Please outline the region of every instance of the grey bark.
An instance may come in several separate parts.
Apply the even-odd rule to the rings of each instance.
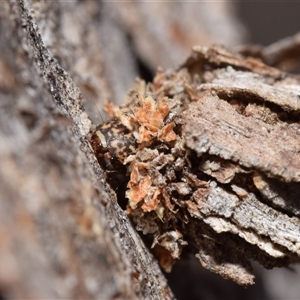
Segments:
[[[1,193],[0,210],[1,246],[0,271],[1,293],[4,297],[17,298],[139,298],[169,299],[173,296],[156,262],[143,244],[124,213],[117,204],[114,197],[103,183],[103,173],[96,161],[86,138],[91,126],[91,121],[82,107],[82,95],[69,75],[52,56],[41,38],[30,2],[26,1],[1,3],[1,72],[3,79],[1,83],[1,152],[0,177]]]
[[[178,16],[174,9],[181,4],[163,3],[151,7],[161,16],[166,18],[159,34],[151,32],[153,20],[145,20],[153,17],[144,4],[99,2],[31,1],[2,1],[0,13],[0,97],[1,101],[0,134],[0,230],[1,234],[0,259],[0,292],[2,297],[21,298],[138,298],[169,299],[173,296],[155,260],[146,248],[125,214],[116,203],[115,195],[105,182],[103,172],[96,161],[86,137],[92,125],[90,117],[100,123],[97,105],[101,112],[105,100],[120,102],[138,74],[137,56],[152,70],[159,65],[177,64],[177,59],[189,51],[191,34],[187,34],[188,40],[175,40],[180,50],[168,57],[174,40],[161,38],[165,26],[173,26],[179,33],[189,24],[183,24],[183,20],[175,20],[176,26],[170,21]],[[232,21],[226,17],[234,13],[228,4],[222,6],[229,12],[224,16],[228,35],[228,42],[242,39],[242,35],[236,32]],[[147,48],[150,39],[160,55],[153,55]],[[201,30],[203,23],[197,19],[193,26],[193,31]],[[131,12],[136,24],[130,23],[126,16]],[[220,35],[209,33],[210,41]],[[217,14],[219,9],[209,9]],[[89,113],[90,118],[83,108],[83,104]],[[185,11],[184,16],[191,12]]]
[[[214,9],[204,5],[199,18],[192,6],[180,12],[186,16],[195,15],[193,19],[206,21],[188,22],[189,18],[179,18],[176,10],[183,8],[177,3],[162,3],[149,9],[142,3],[117,4],[92,1],[77,3],[21,1],[2,2],[0,14],[0,97],[1,101],[0,134],[0,231],[1,237],[0,254],[0,291],[2,296],[14,298],[131,298],[172,299],[173,295],[156,261],[146,248],[125,214],[118,205],[114,194],[104,180],[104,174],[96,160],[86,137],[92,126],[90,118],[82,107],[84,103],[88,111],[95,111],[95,102],[101,110],[106,99],[120,102],[138,72],[137,56],[152,72],[158,65],[165,67],[178,66],[193,44],[217,42],[233,45],[243,41],[243,31],[239,31],[230,4]],[[229,232],[240,235],[247,242],[259,245],[260,250],[252,251],[251,245],[232,238],[229,243],[233,248],[241,245],[259,261],[265,259],[260,251],[269,251],[275,258],[287,253],[291,262],[298,253],[298,227],[299,208],[295,204],[298,184],[288,185],[290,193],[284,194],[287,185],[258,173],[254,179],[259,190],[272,205],[297,217],[297,219],[278,217],[273,223],[275,227],[263,227],[265,219],[249,224],[240,216],[244,211],[256,213],[270,209],[249,196],[241,206],[235,207],[237,199],[212,185],[212,194],[217,200],[205,207],[189,207],[195,218],[205,219],[203,223],[192,223],[189,229],[199,247],[198,259],[207,268],[231,278],[240,278],[240,283],[247,285],[253,280],[252,273],[247,274],[248,262],[240,256],[229,266],[212,265],[206,250],[216,251],[212,242],[201,248],[204,236],[214,237],[217,232]],[[256,96],[282,106],[288,111],[298,110],[297,92],[275,89],[266,84],[258,85],[259,77],[268,74],[276,78],[282,71],[261,68],[250,61],[239,62],[238,66],[259,75],[245,78],[248,86],[238,72],[227,70],[202,86],[203,90],[217,90],[220,95],[244,93],[249,97]],[[293,170],[274,165],[270,168],[260,162],[249,162],[268,174],[282,176],[286,182],[298,178],[297,167]],[[190,148],[202,152],[190,139],[193,135],[187,121],[185,138]],[[257,57],[263,57],[272,52],[275,65],[279,64],[276,49],[270,48]],[[285,265],[286,261],[267,259],[264,266]],[[209,25],[217,23],[223,8],[223,28]],[[221,55],[210,55],[211,64],[218,65]],[[228,201],[221,212],[218,206],[225,194]],[[279,230],[283,223],[290,229],[291,235]],[[232,89],[228,86],[233,77],[239,84]],[[233,223],[226,220],[229,211],[234,214]],[[187,63],[196,67],[193,55]],[[163,21],[156,24],[155,14],[159,15]],[[239,258],[245,263],[242,268],[238,268]],[[260,239],[259,234],[268,235],[268,240]],[[219,214],[221,223],[216,223],[215,214]],[[251,231],[252,227],[262,229],[256,233]],[[236,62],[234,57],[228,64],[234,66]],[[203,18],[209,10],[212,17]],[[231,160],[241,162],[240,156]],[[290,100],[284,103],[287,92]],[[220,239],[227,240],[224,234]]]

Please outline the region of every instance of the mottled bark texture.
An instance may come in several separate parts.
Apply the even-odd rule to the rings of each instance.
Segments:
[[[52,57],[42,41],[31,10],[27,2],[1,3],[1,77],[1,143],[0,183],[1,187],[0,228],[1,232],[0,283],[2,297],[51,299],[90,298],[98,299],[125,298],[132,299],[137,298],[172,299],[172,294],[157,264],[149,253],[132,227],[125,214],[102,184],[102,174],[85,137],[90,129],[91,122],[82,107],[80,91],[74,84],[70,77]]]
[[[207,45],[216,42],[233,45],[243,41],[241,27],[234,19],[230,4],[218,4],[213,8],[205,2],[200,10],[176,2],[158,3],[148,6],[143,2],[121,3],[90,1],[20,1],[1,2],[0,19],[0,191],[0,297],[15,298],[173,299],[173,295],[157,263],[136,232],[124,211],[118,205],[114,194],[105,181],[105,174],[97,162],[86,137],[93,125],[82,105],[95,112],[95,103],[102,109],[105,100],[120,102],[141,68],[150,74],[159,65],[165,67],[178,66],[193,44]],[[266,267],[283,266],[299,258],[299,207],[297,199],[299,192],[299,153],[295,145],[299,139],[298,126],[299,109],[298,94],[299,80],[276,69],[268,68],[253,60],[227,53],[217,48],[196,48],[184,66],[192,77],[197,72],[205,77],[199,89],[203,101],[194,101],[179,121],[187,148],[201,159],[200,170],[209,184],[196,189],[186,208],[193,221],[188,223],[183,233],[204,267],[244,285],[249,285],[253,281],[248,258],[255,259]],[[215,111],[208,127],[206,118],[202,116],[204,110]],[[185,178],[197,186],[197,179],[186,172]],[[264,57],[248,47],[242,53]],[[171,187],[181,194],[186,186],[176,184]],[[265,160],[268,151],[274,151],[271,162]],[[234,138],[248,143],[244,150]],[[265,145],[257,150],[255,143]],[[220,140],[220,129],[225,138]]]
[[[0,120],[0,235],[0,297],[17,298],[73,298],[110,299],[114,298],[143,299],[171,299],[173,296],[157,263],[146,248],[125,214],[116,203],[115,197],[105,183],[103,175],[86,138],[92,124],[82,105],[85,99],[88,109],[96,111],[95,102],[101,111],[104,100],[120,101],[138,73],[139,64],[145,64],[150,71],[160,64],[177,64],[177,59],[195,42],[180,39],[186,25],[171,8],[181,4],[166,4],[156,5],[157,13],[166,17],[173,16],[175,25],[167,20],[157,32],[149,32],[154,27],[144,17],[152,18],[143,3],[102,3],[98,1],[2,1],[0,12],[0,97],[1,101]],[[172,26],[179,52],[169,57],[174,40],[163,39],[164,26]],[[228,42],[240,39],[241,35],[234,30],[234,21],[224,20],[228,27]],[[153,55],[153,49],[149,52],[144,45],[152,45],[160,55]],[[201,24],[195,21],[193,27],[195,33]],[[217,34],[208,33],[207,37],[217,39]],[[230,5],[223,5],[227,9],[230,16]],[[138,36],[143,36],[143,42],[139,41]],[[127,13],[134,18],[126,18]],[[190,40],[191,35],[183,35]],[[134,20],[136,24],[128,24]]]

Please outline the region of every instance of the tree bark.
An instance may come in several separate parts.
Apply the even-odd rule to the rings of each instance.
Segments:
[[[2,3],[0,15],[0,97],[1,101],[0,122],[0,234],[0,293],[3,298],[87,298],[170,299],[175,298],[156,260],[145,246],[128,217],[117,203],[115,194],[105,182],[105,173],[97,162],[87,137],[93,126],[95,103],[102,111],[104,102],[109,100],[119,104],[139,72],[150,77],[157,66],[167,67],[179,65],[194,44],[207,45],[215,41],[231,45],[244,41],[244,31],[235,18],[230,4],[220,4],[212,8],[206,3],[198,13],[210,10],[210,18],[198,17],[192,5],[187,8],[175,3],[162,3],[147,7],[142,3],[59,2],[18,1]],[[189,212],[196,221],[187,225],[189,239],[193,239],[201,263],[209,269],[244,285],[250,284],[253,278],[244,255],[256,259],[267,267],[280,266],[298,259],[299,251],[298,247],[299,211],[294,194],[298,194],[298,183],[285,184],[299,178],[298,155],[294,150],[298,137],[293,128],[281,130],[270,125],[266,130],[273,132],[274,139],[284,131],[291,151],[286,155],[276,153],[271,165],[259,160],[249,162],[248,157],[254,157],[255,153],[245,153],[235,144],[218,139],[217,130],[208,139],[219,152],[206,149],[207,159],[217,156],[231,161],[225,168],[231,175],[245,167],[260,170],[253,177],[253,182],[266,200],[264,205],[254,197],[245,195],[243,205],[236,207],[236,199],[212,182],[209,190],[215,201],[202,206],[200,190],[194,193],[195,203],[189,203]],[[249,71],[249,77],[242,79],[239,72],[224,69],[215,73],[202,87],[202,92],[213,92],[227,100],[234,94],[263,99],[288,111],[285,123],[294,122],[298,115],[298,99],[295,91],[288,93],[284,86],[278,89],[263,80],[259,81],[252,73],[277,79],[283,74],[280,70],[262,67],[245,58],[238,60],[235,56],[223,58],[222,53],[208,54],[197,48],[183,66],[192,74],[204,63],[214,67],[219,64]],[[193,123],[204,128],[205,120],[200,118],[201,111],[211,110],[201,102],[196,102],[185,113],[183,136],[189,148],[200,155],[204,151],[195,140],[202,138]],[[239,141],[251,134],[251,140],[265,145],[265,152],[258,157],[265,158],[274,145],[261,134],[247,133],[247,124],[234,124],[234,119],[217,126],[223,135],[229,124],[239,135]],[[223,243],[229,240],[226,250],[244,248],[226,267],[213,262],[212,258],[225,259],[222,255],[217,256],[216,244],[206,242],[218,239]],[[272,52],[274,65],[280,65],[280,51],[271,47],[263,53],[249,48],[241,50],[243,54],[267,59],[267,53]],[[264,217],[249,225],[242,215],[249,210],[252,215],[262,213]],[[221,183],[228,173],[214,174],[214,166],[210,166],[205,171]],[[210,26],[223,10],[223,28]],[[237,195],[242,198],[244,192],[236,184],[231,184]],[[227,108],[217,107],[216,114],[224,115]],[[228,211],[234,212],[235,218],[228,219]],[[279,227],[289,228],[289,237]],[[224,149],[238,156],[228,157]],[[219,207],[225,196],[227,206]],[[233,79],[240,84],[234,87],[230,84]],[[190,15],[197,21],[189,22]],[[284,52],[290,47],[283,44]],[[271,209],[275,207],[279,210],[278,214]],[[283,159],[288,159],[288,169]],[[290,193],[284,194],[288,185]],[[224,163],[217,158],[216,164]],[[262,113],[254,109],[253,114]]]
[[[103,185],[103,172],[95,160],[93,153],[86,138],[91,126],[91,121],[83,109],[81,93],[69,75],[54,59],[45,45],[38,30],[34,14],[42,11],[32,10],[31,3],[26,1],[2,3],[1,11],[1,75],[1,150],[0,179],[1,189],[1,247],[0,270],[1,293],[3,297],[18,298],[103,298],[140,298],[169,299],[174,298],[156,262],[146,248],[108,188]],[[53,7],[53,14],[59,10],[57,2]]]
[[[165,54],[151,59],[151,55],[139,41],[138,36],[144,36],[142,43],[147,42],[147,36],[157,40],[162,37],[151,31],[143,16],[151,17],[145,10],[144,4],[101,3],[96,1],[80,2],[41,2],[21,0],[2,2],[0,17],[1,74],[0,87],[1,98],[0,161],[1,209],[0,228],[1,232],[0,283],[1,296],[13,298],[140,298],[169,299],[173,296],[157,263],[146,248],[125,214],[116,202],[115,196],[105,182],[103,172],[96,161],[86,136],[93,124],[83,108],[84,103],[93,119],[96,110],[95,105],[102,109],[105,100],[120,102],[137,75],[141,56],[143,68],[155,69],[156,65],[170,62]],[[173,40],[156,41],[160,51],[167,52]],[[173,60],[173,64],[182,54],[182,49],[190,48],[186,40],[179,40],[181,52]],[[173,15],[170,4],[161,4],[165,17]],[[126,16],[131,10],[136,24],[130,23]],[[175,26],[180,32],[185,25],[178,19]],[[227,28],[234,28],[229,20]],[[200,28],[200,22],[193,29]]]

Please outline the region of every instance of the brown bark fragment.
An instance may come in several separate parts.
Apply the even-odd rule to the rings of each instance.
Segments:
[[[297,150],[300,142],[300,130],[298,125],[294,124],[286,124],[273,126],[259,120],[251,119],[241,115],[228,103],[209,93],[205,93],[199,96],[199,100],[191,104],[184,114],[186,122],[183,128],[183,137],[188,147],[194,150],[199,154],[206,153],[219,156],[224,159],[231,160],[240,164],[245,167],[258,169],[271,176],[280,178],[285,181],[300,182],[300,155]]]
[[[189,235],[194,238],[188,241],[196,248],[196,256],[199,260],[202,266],[207,269],[222,276],[223,278],[231,280],[239,284],[246,286],[254,284],[254,278],[251,265],[247,259],[247,257],[240,248],[242,248],[240,241],[234,245],[228,236],[217,234],[209,227],[205,224],[194,222],[188,225]],[[232,249],[236,249],[233,252]]]
[[[194,198],[197,203],[197,208],[200,214],[204,215],[204,222],[210,224],[216,232],[230,231],[236,233],[240,236],[245,238],[249,243],[254,244],[274,257],[280,257],[285,255],[285,253],[276,249],[276,244],[285,247],[290,251],[299,255],[299,232],[300,221],[296,218],[291,218],[282,214],[262,203],[258,201],[254,194],[250,193],[245,198],[241,200],[235,195],[229,193],[217,186],[215,182],[211,182],[209,193],[205,195],[199,190],[194,193]],[[259,235],[266,237],[265,243],[260,240]],[[196,216],[200,217],[193,208],[192,214]],[[268,242],[270,238],[275,244]]]
[[[215,91],[221,98],[225,96],[232,99],[233,94],[237,99],[239,95],[243,98],[253,98],[261,103],[267,102],[275,104],[283,109],[283,110],[292,112],[293,111],[299,113],[300,109],[300,100],[299,95],[300,89],[298,80],[292,80],[286,83],[282,82],[275,83],[273,78],[261,76],[255,73],[236,71],[230,67],[225,69],[220,70],[211,76],[213,76],[211,83],[201,85],[200,90],[207,91],[205,90]],[[269,84],[274,82],[274,86]]]
[[[231,66],[238,69],[247,70],[252,71],[258,74],[270,76],[274,78],[280,78],[284,73],[278,69],[270,67],[266,65],[260,61],[252,58],[253,57],[246,58],[232,53],[228,51],[224,48],[220,46],[207,47],[201,46],[194,46],[192,54],[182,66],[188,68],[191,73],[202,73],[204,64],[207,64],[213,67],[218,67]]]

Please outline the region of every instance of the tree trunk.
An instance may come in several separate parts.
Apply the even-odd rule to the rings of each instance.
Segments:
[[[115,3],[91,1],[57,2],[20,0],[3,2],[0,14],[0,97],[1,101],[0,122],[0,231],[1,235],[0,254],[0,293],[3,298],[83,298],[173,299],[173,294],[156,260],[145,245],[126,214],[118,205],[115,194],[106,182],[105,171],[99,166],[87,137],[93,126],[91,118],[95,120],[95,105],[102,111],[105,100],[120,103],[137,75],[151,79],[157,66],[178,67],[195,44],[208,45],[213,42],[234,45],[243,41],[245,33],[236,19],[231,4],[201,4],[201,10],[195,10],[193,5],[183,6],[179,3],[159,3],[147,6],[143,3]],[[286,188],[285,182],[298,181],[298,166],[285,168],[284,159],[290,162],[299,160],[291,136],[297,136],[293,128],[287,132],[287,143],[292,149],[287,156],[276,153],[270,166],[263,159],[249,162],[246,158],[257,155],[250,151],[252,143],[247,146],[249,153],[244,153],[237,143],[232,150],[232,142],[220,139],[213,125],[214,135],[208,137],[216,152],[206,149],[207,160],[216,156],[238,163],[227,168],[231,172],[238,172],[240,166],[261,171],[253,175],[253,181],[267,200],[265,205],[245,194],[245,202],[237,210],[230,195],[212,183],[209,191],[217,201],[202,206],[200,191],[194,194],[198,207],[191,202],[187,209],[195,221],[186,226],[188,239],[193,239],[201,264],[246,286],[253,281],[252,275],[247,273],[248,261],[238,258],[224,271],[212,258],[225,258],[216,254],[215,245],[203,241],[203,237],[214,241],[217,232],[229,232],[239,237],[229,238],[228,252],[241,246],[246,256],[256,259],[267,267],[280,266],[298,259],[298,233],[299,213],[296,202],[287,203],[271,195],[276,185],[280,192]],[[284,103],[287,91],[275,91],[250,76],[244,81],[232,69],[219,73],[202,87],[203,91],[213,91],[227,100],[233,95],[262,98],[291,112],[293,119],[285,118],[284,123],[294,122],[298,115],[298,104]],[[200,118],[201,112],[212,109],[197,101],[183,115],[183,136],[189,149],[202,155],[197,128],[192,124],[202,127],[207,123]],[[208,54],[198,48],[184,65],[192,75],[203,61],[215,67],[223,58],[222,53]],[[236,123],[232,119],[220,125],[220,136],[228,129],[228,123],[235,128],[240,140],[247,137],[248,124]],[[255,73],[260,73],[254,64],[247,65],[247,59],[240,61],[234,56],[231,61],[220,62]],[[265,158],[274,145],[266,140],[262,134],[249,134],[252,142],[264,144],[265,153],[260,157]],[[264,215],[249,227],[246,217],[238,217],[246,211]],[[260,49],[243,48],[242,53],[266,59],[267,53]],[[282,74],[278,69],[262,69],[260,74],[276,78]],[[291,217],[280,212],[275,221],[269,207],[277,207]],[[229,88],[232,78],[240,82],[241,88]],[[277,66],[284,61],[270,48]],[[222,15],[223,27],[210,26]],[[227,109],[217,105],[215,112],[222,116]],[[280,137],[281,131],[270,127],[265,130],[274,130],[274,139]],[[213,167],[209,175],[220,181],[223,174],[213,174]],[[225,196],[228,201],[221,210],[218,204]],[[240,197],[246,192],[231,184]],[[292,238],[279,229],[284,223]],[[235,219],[227,218],[227,210],[234,211]],[[287,188],[297,192],[298,184],[294,183]],[[230,157],[223,153],[224,148],[237,156]],[[227,233],[220,236],[221,243],[228,239]],[[231,272],[239,272],[248,278],[240,278]],[[288,260],[276,259],[282,254],[287,256]],[[268,240],[260,239],[259,235],[267,236]],[[294,200],[289,193],[285,199]],[[265,176],[278,178],[269,180]],[[216,222],[217,215],[222,224]],[[245,265],[237,267],[242,261]],[[264,256],[263,250],[270,256]],[[262,112],[254,110],[253,114]]]
[[[1,293],[2,297],[19,298],[92,298],[96,299],[123,298],[133,299],[138,298],[171,299],[173,296],[156,262],[145,247],[125,214],[117,204],[115,198],[103,184],[103,173],[96,161],[86,136],[91,127],[91,121],[82,106],[82,95],[67,72],[56,62],[39,33],[35,18],[39,20],[39,26],[50,32],[46,37],[49,43],[59,33],[50,31],[60,24],[55,22],[61,9],[59,3],[34,3],[36,7],[33,12],[30,1],[5,2],[1,6],[1,116],[1,161],[0,165],[1,205],[0,213],[1,247],[0,270]],[[52,6],[49,12],[43,11],[48,6]],[[85,50],[83,46],[77,52]]]

